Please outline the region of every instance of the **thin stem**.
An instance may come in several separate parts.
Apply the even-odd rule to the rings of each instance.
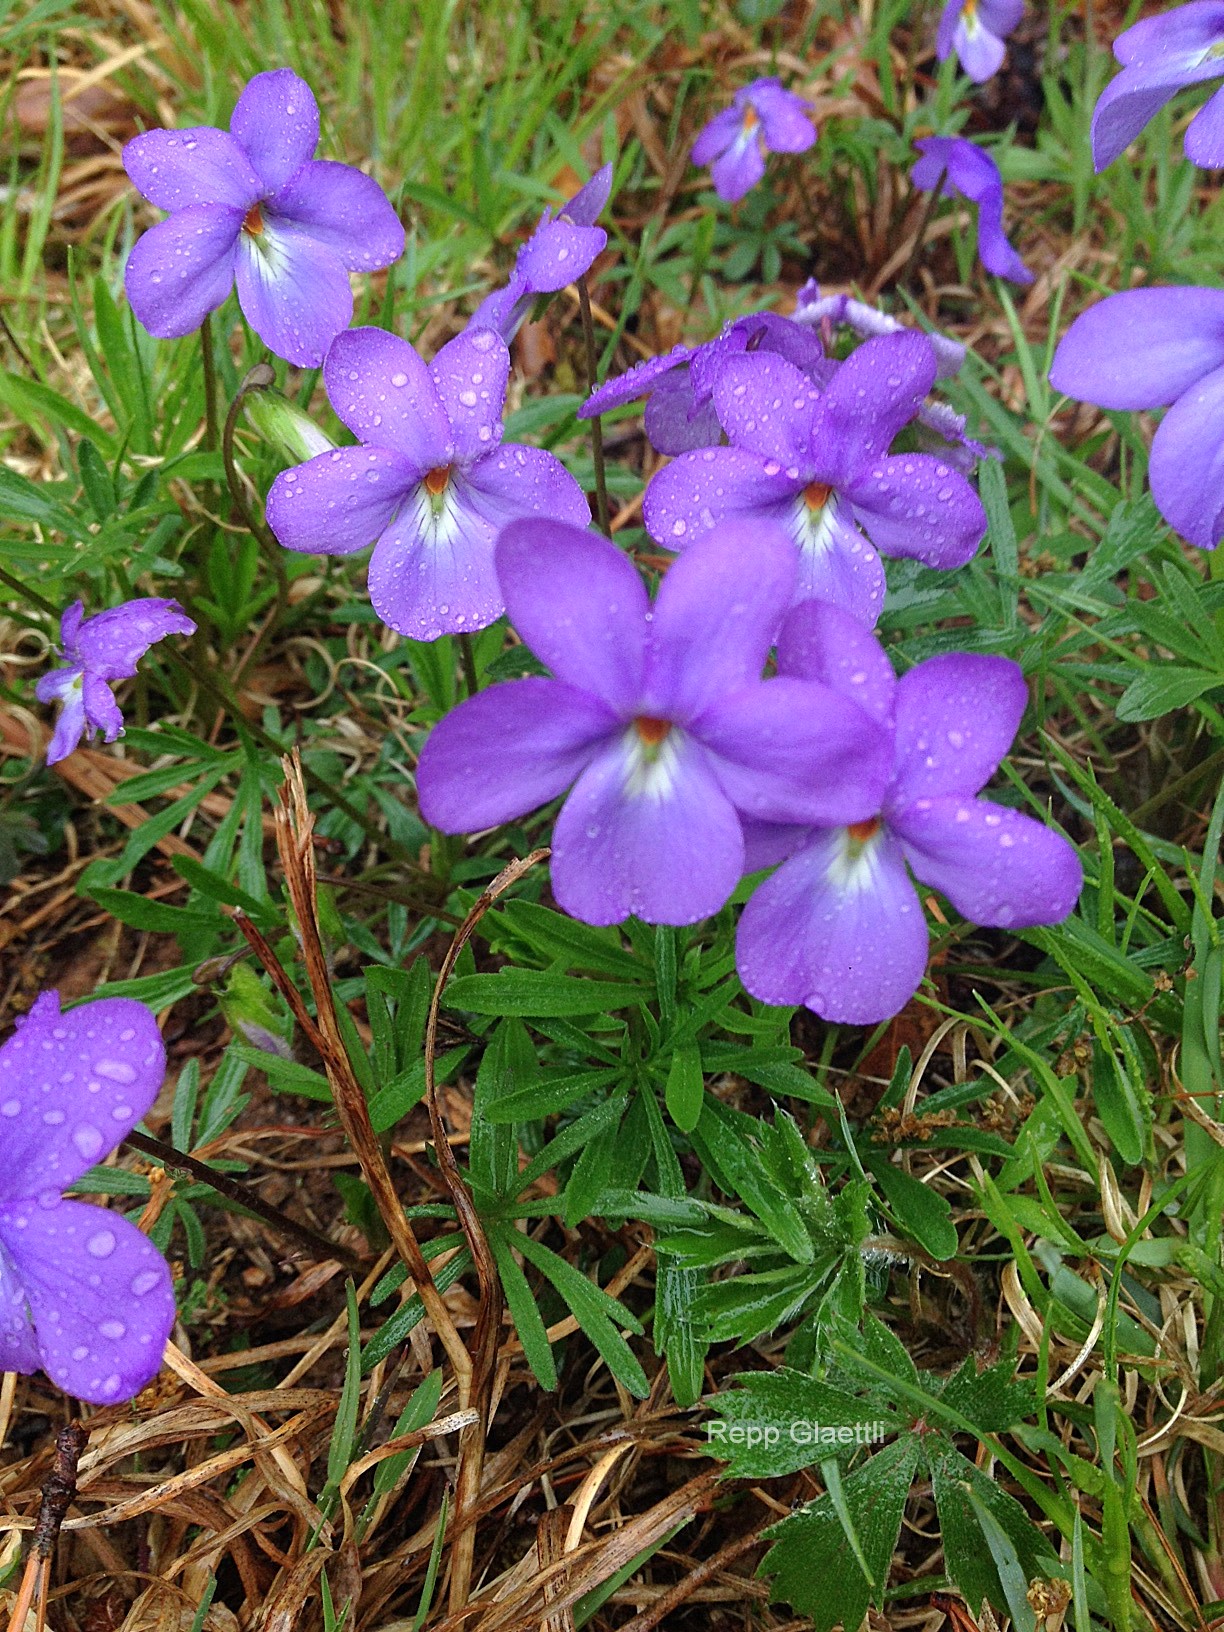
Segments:
[[[0,581],[16,592],[36,608],[53,617],[59,617],[61,609],[57,609],[53,603],[39,592],[27,585],[4,569],[0,567]]]
[[[947,174],[946,169],[941,169],[916,231],[913,247],[897,282],[897,288],[905,287],[915,266],[922,247],[926,232],[940,198],[944,180]]]
[[[367,1270],[368,1264],[349,1248],[331,1241],[308,1226],[298,1223],[264,1201],[247,1186],[193,1156],[159,1140],[133,1131],[124,1139],[126,1145],[161,1162],[167,1168],[183,1171],[258,1217],[276,1231],[291,1238],[317,1258],[333,1258],[358,1271]]]
[[[459,632],[459,646],[466,690],[469,698],[474,697],[479,689],[479,681],[476,668],[473,642],[469,632]]]
[[[206,314],[200,326],[200,336],[205,398],[206,423],[205,430],[205,446],[210,451],[216,451],[219,445],[219,420],[217,383],[213,345],[211,314]]]
[[[243,523],[268,557],[276,582],[275,609],[246,657],[243,667],[249,665],[270,631],[278,626],[288,606],[289,587],[282,548],[265,523],[252,512],[243,480],[234,460],[234,437],[244,398],[251,390],[265,390],[275,382],[275,372],[267,362],[255,365],[244,377],[228,409],[222,434],[221,449],[227,484],[235,510]]]
[[[597,520],[601,531],[611,538],[610,512],[608,500],[601,421],[600,416],[596,415],[590,419],[596,491]],[[584,274],[576,281],[587,362],[588,390],[593,392],[597,384],[597,364],[594,327],[586,278]]]

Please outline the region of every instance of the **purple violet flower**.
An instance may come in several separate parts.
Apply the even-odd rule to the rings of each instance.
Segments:
[[[914,418],[936,375],[936,355],[927,338],[912,332],[871,339],[841,364],[823,393],[785,359],[756,352],[727,360],[714,387],[714,400],[731,445],[686,453],[655,475],[646,491],[643,515],[650,536],[669,549],[685,549],[729,515],[782,525],[800,548],[801,562],[793,600],[827,599],[871,625],[878,617],[886,585],[878,550],[949,570],[970,560],[986,531],[985,512],[966,478],[935,456],[913,453],[889,456],[887,451],[898,432]]]
[[[540,295],[558,292],[584,275],[607,244],[607,232],[594,224],[610,197],[614,166],[607,164],[600,168],[555,216],[546,209],[530,239],[520,248],[508,285],[486,297],[467,324],[468,329],[491,328],[509,345]]]
[[[171,214],[144,234],[132,249],[124,278],[133,313],[150,333],[162,339],[186,335],[224,302],[235,283],[242,312],[259,337],[276,353],[296,365],[319,366],[334,338],[350,323],[353,307],[349,273],[387,267],[402,254],[405,232],[383,191],[371,178],[346,164],[312,159],[319,136],[319,112],[310,87],[288,68],[257,74],[240,95],[227,132],[211,127],[147,131],[125,144],[122,157],[129,177],[148,201]]]
[[[763,312],[730,321],[715,339],[699,347],[678,346],[666,354],[641,363],[595,390],[579,411],[578,418],[591,418],[644,396],[648,398],[644,421],[647,437],[658,452],[673,455],[720,443],[722,432],[713,401],[714,385],[724,361],[743,352],[759,350],[784,357],[818,384],[827,383],[838,366],[826,357],[820,340],[807,328],[778,314]]]
[[[1005,54],[1004,40],[1017,27],[1023,12],[1023,0],[948,0],[941,16],[937,34],[937,58],[942,63],[954,50],[964,72],[975,83],[985,83],[999,70]]]
[[[39,702],[59,702],[63,706],[47,751],[47,764],[56,764],[74,751],[87,731],[100,730],[109,744],[123,733],[123,719],[109,682],[134,677],[139,661],[152,645],[171,634],[193,635],[197,627],[175,599],[147,598],[126,602],[85,619],[82,601],[77,600],[64,611],[61,622],[61,645],[66,664],[42,676],[35,687]]]
[[[746,990],[762,1001],[782,1005],[802,1003],[829,1021],[872,1025],[899,1012],[916,990],[927,966],[928,942],[921,901],[906,871],[944,894],[965,918],[985,926],[1022,927],[1059,922],[1073,910],[1083,882],[1078,855],[1066,839],[1020,812],[975,797],[1008,751],[1023,714],[1028,695],[1019,666],[1001,657],[952,653],[930,658],[897,680],[886,655],[872,634],[836,608],[810,601],[794,610],[783,625],[778,647],[779,674],[822,683],[859,703],[887,732],[893,747],[889,784],[873,817],[849,825],[820,825],[806,833],[748,829],[749,865],[761,866],[788,854],[781,867],[756,890],[742,913],[737,940],[737,966]]]
[[[590,508],[581,488],[551,453],[502,441],[502,414],[510,367],[507,345],[491,330],[465,330],[442,348],[428,368],[409,343],[379,328],[355,328],[337,338],[324,365],[324,382],[334,410],[361,443],[326,452],[277,476],[266,503],[268,524],[283,547],[302,552],[349,555],[377,541],[369,564],[368,591],[380,618],[399,633],[421,641],[487,627],[505,610],[492,552],[498,531],[517,516],[540,515],[586,526]]]
[[[157,1248],[128,1219],[87,1203],[64,1199],[61,1194],[128,1135],[155,1100],[165,1076],[165,1052],[154,1016],[145,1005],[127,998],[106,998],[61,1014],[57,991],[45,991],[0,1050],[0,1175],[0,1249],[0,1371],[29,1373],[41,1368],[66,1393],[101,1406],[134,1397],[156,1374],[176,1315],[170,1270]]]
[[[553,893],[563,910],[588,923],[607,926],[634,914],[647,922],[687,925],[721,909],[743,873],[744,849],[740,812],[771,821],[830,820],[804,811],[843,811],[842,821],[876,809],[887,773],[884,736],[865,711],[821,683],[760,677],[779,622],[791,598],[797,563],[794,547],[778,528],[727,524],[669,567],[653,604],[632,561],[607,539],[552,521],[520,521],[507,526],[497,542],[497,563],[512,624],[555,678],[530,677],[493,686],[459,705],[436,726],[421,754],[417,780],[422,816],[447,833],[469,832],[513,821],[571,789],[555,823],[551,860]]]
[[[1050,372],[1050,384],[1066,395],[1113,410],[1144,410],[1170,405],[1152,440],[1147,473],[1154,501],[1169,525],[1198,548],[1214,549],[1224,536],[1224,290],[1189,286],[1130,290],[1109,296],[1078,316],[1058,345]]]
[[[1190,0],[1160,15],[1141,20],[1118,36],[1112,49],[1124,69],[1102,92],[1092,116],[1091,137],[1095,169],[1100,172],[1113,161],[1179,89],[1224,76],[1224,3],[1220,0]],[[1184,137],[1184,152],[1195,164],[1205,168],[1224,167],[1224,91],[1217,91],[1192,119]]]
[[[938,186],[943,197],[957,194],[978,205],[978,250],[982,265],[994,275],[1022,284],[1032,284],[1034,277],[1009,242],[1002,228],[1003,182],[994,158],[965,138],[931,137],[917,140],[914,145],[921,154],[911,173],[912,184],[920,190],[932,190]]]
[[[726,202],[735,203],[763,178],[766,152],[802,152],[812,147],[818,136],[810,116],[810,104],[797,95],[784,89],[777,78],[764,76],[737,91],[730,106],[711,119],[698,136],[691,153],[691,161],[698,166],[709,165],[716,192]]]

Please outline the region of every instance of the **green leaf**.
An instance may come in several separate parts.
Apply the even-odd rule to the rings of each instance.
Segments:
[[[643,1370],[618,1328],[623,1325],[639,1335],[642,1329],[639,1322],[624,1306],[562,1258],[529,1235],[523,1234],[517,1239],[521,1253],[551,1282],[607,1365],[613,1376],[636,1397],[645,1398],[649,1392],[649,1383]]]
[[[1166,664],[1149,666],[1130,683],[1117,703],[1116,712],[1120,720],[1132,723],[1146,721],[1184,707],[1215,687],[1224,686],[1224,674],[1186,666]]]
[[[1017,1559],[1026,1582],[1034,1576],[1058,1573],[1057,1561],[1042,1535],[1018,1501],[995,1479],[975,1466],[945,1439],[928,1437],[933,1492],[942,1534],[947,1572],[957,1591],[973,1606],[987,1600],[997,1612],[1015,1613],[1001,1580],[989,1539],[984,1535],[979,1513],[984,1509],[1007,1540]]]
[[[440,1401],[444,1378],[441,1369],[435,1369],[426,1376],[413,1392],[395,1424],[389,1437],[394,1438],[424,1427],[432,1421],[436,1415]],[[364,1522],[368,1522],[368,1516],[375,1501],[393,1491],[420,1455],[420,1446],[390,1457],[376,1465],[373,1480],[373,1497],[370,1506],[362,1516]]]
[[[327,1459],[327,1485],[336,1486],[353,1459],[360,1399],[361,1351],[358,1307],[352,1280],[347,1280],[345,1284],[348,1322],[348,1345],[344,1378]]]
[[[696,1127],[701,1115],[704,1098],[704,1081],[701,1052],[695,1043],[676,1048],[666,1082],[665,1097],[668,1113],[681,1132],[689,1133]]]
[[[958,1237],[947,1198],[880,1156],[868,1154],[864,1158],[866,1167],[879,1185],[903,1233],[911,1236],[936,1260],[945,1261],[954,1257],[958,1248]]]
[[[485,1107],[485,1116],[493,1123],[511,1123],[538,1119],[567,1109],[580,1100],[618,1080],[624,1074],[621,1067],[593,1070],[541,1072],[536,1080],[500,1097]]]
[[[217,930],[222,921],[218,913],[176,907],[129,892],[95,885],[86,892],[102,908],[123,923],[137,929],[177,934],[192,930]]]
[[[325,1075],[295,1061],[243,1042],[234,1042],[229,1051],[235,1058],[264,1073],[274,1091],[299,1095],[321,1103],[332,1104],[332,1094],[328,1080]]]
[[[519,1245],[520,1232],[504,1224],[494,1223],[488,1230],[488,1237],[510,1313],[527,1361],[536,1379],[545,1390],[552,1391],[557,1387],[557,1372],[546,1327],[526,1277],[514,1254],[514,1248]]]
[[[728,1474],[743,1478],[773,1478],[792,1473],[831,1456],[850,1456],[898,1429],[897,1413],[881,1409],[839,1388],[797,1370],[782,1367],[776,1371],[740,1374],[733,1379],[737,1386],[709,1401],[721,1421],[707,1425],[707,1453],[728,1461]]]
[[[921,1443],[916,1437],[893,1442],[845,1480],[842,1489],[845,1509],[860,1547],[853,1546],[828,1494],[765,1533],[774,1543],[761,1565],[761,1573],[773,1576],[772,1597],[790,1603],[795,1610],[812,1618],[817,1632],[830,1632],[835,1625],[856,1629],[862,1622],[870,1601],[881,1602],[912,1482],[920,1461]],[[873,1576],[869,1582],[854,1553],[860,1550]]]
[[[741,1131],[732,1113],[710,1094],[704,1097],[701,1118],[689,1135],[705,1166],[713,1171],[726,1192],[739,1197],[764,1224],[784,1251],[798,1262],[811,1262],[814,1256],[813,1244],[802,1217],[794,1204],[776,1191],[762,1175],[760,1152]]]
[[[445,989],[446,1006],[480,1015],[530,1017],[560,1017],[603,1014],[641,1003],[648,994],[641,986],[560,976],[538,971],[508,969],[497,973],[454,977]]]
[[[625,980],[649,982],[649,973],[635,957],[621,946],[618,930],[591,927],[532,902],[513,900],[485,918],[485,931],[491,944],[497,945],[505,930],[550,963],[560,963],[565,970],[572,967]]]
[[[1035,1389],[1031,1379],[1015,1377],[1012,1361],[1002,1360],[979,1372],[974,1359],[970,1355],[947,1382],[940,1396],[943,1403],[964,1415],[981,1434],[1006,1432],[1036,1411]]]

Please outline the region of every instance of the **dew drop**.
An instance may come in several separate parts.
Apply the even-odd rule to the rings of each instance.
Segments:
[[[87,1249],[91,1256],[98,1258],[106,1258],[114,1251],[116,1240],[114,1233],[109,1230],[105,1229],[97,1232],[87,1240]]]
[[[99,1154],[105,1142],[102,1133],[91,1124],[83,1123],[74,1130],[71,1140],[82,1157],[91,1160]]]
[[[95,1063],[93,1068],[96,1074],[118,1083],[126,1085],[135,1081],[136,1073],[132,1067],[124,1061],[108,1060],[102,1060]]]
[[[115,1341],[122,1339],[126,1334],[127,1328],[123,1321],[116,1319],[108,1319],[100,1323],[98,1330],[102,1337]]]
[[[133,1295],[139,1297],[145,1295],[160,1283],[161,1277],[156,1270],[146,1270],[137,1275],[130,1284],[130,1289]]]

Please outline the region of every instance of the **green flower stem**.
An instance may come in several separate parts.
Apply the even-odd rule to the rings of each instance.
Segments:
[[[210,451],[217,451],[219,444],[219,423],[217,381],[213,345],[211,313],[204,317],[199,330],[203,368],[206,418],[205,431],[205,446]]]

